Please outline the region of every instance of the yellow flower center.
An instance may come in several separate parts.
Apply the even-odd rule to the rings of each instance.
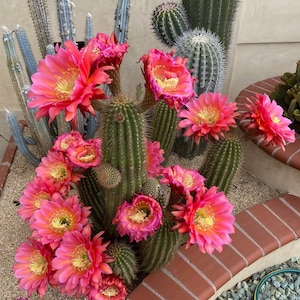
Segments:
[[[47,271],[48,264],[45,258],[41,255],[40,251],[37,250],[33,252],[30,257],[30,262],[29,267],[31,272],[35,274],[33,275],[42,275],[46,273]]]
[[[71,68],[64,72],[63,72],[62,76],[59,77],[56,83],[56,85],[55,89],[57,98],[61,100],[68,100],[72,94],[76,79],[78,78],[79,73],[79,69],[73,68]]]
[[[134,207],[130,210],[129,215],[129,219],[136,223],[142,223],[147,222],[150,215],[150,210],[148,206],[143,205],[142,206],[140,202],[138,206],[139,207]]]
[[[92,264],[87,251],[82,245],[80,245],[76,247],[72,254],[72,265],[75,270],[80,271],[85,271],[89,269],[90,268]]]
[[[71,228],[72,228],[74,224],[74,220],[72,215],[69,211],[65,209],[60,209],[62,210],[57,210],[52,216],[50,223],[52,230],[57,233],[63,233],[67,231]]]
[[[96,155],[92,148],[86,148],[87,151],[86,151],[85,155],[80,156],[78,159],[80,162],[86,163],[94,161],[96,157]]]
[[[209,230],[213,228],[215,223],[215,218],[213,209],[209,206],[205,206],[207,207],[200,208],[196,210],[194,218],[194,223],[198,229],[204,231]]]
[[[62,182],[67,177],[68,171],[65,164],[58,162],[55,164],[53,164],[51,169],[50,170],[49,174],[55,181],[56,182]]]
[[[110,286],[112,287],[109,287],[105,289],[102,290],[101,293],[102,294],[107,297],[113,297],[118,295],[119,294],[119,290],[114,286]]]
[[[183,185],[186,187],[190,188],[192,187],[194,182],[193,179],[192,175],[188,174],[186,174],[183,179]]]
[[[197,122],[200,124],[207,123],[210,125],[212,125],[216,123],[220,116],[220,114],[219,110],[213,107],[207,107],[203,109],[197,114]]]
[[[37,209],[41,208],[40,207],[40,202],[43,200],[49,200],[50,198],[50,197],[49,193],[42,191],[41,191],[37,193],[34,198],[34,207]]]
[[[280,123],[280,118],[276,116],[272,116],[271,114],[271,118],[273,122],[273,123],[278,124]]]
[[[177,74],[173,73],[170,72],[169,76],[166,76],[165,69],[167,68],[164,66],[158,66],[154,68],[153,69],[152,73],[154,77],[156,82],[159,86],[160,87],[166,91],[172,91],[176,90],[177,87],[179,82],[179,77],[178,79]]]

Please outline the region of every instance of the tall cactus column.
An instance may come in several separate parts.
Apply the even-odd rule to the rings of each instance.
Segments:
[[[117,98],[113,99],[106,112],[100,116],[102,121],[100,130],[102,141],[102,149],[103,161],[121,173],[121,182],[116,182],[117,186],[113,187],[105,188],[104,198],[105,216],[104,223],[105,229],[113,235],[111,223],[118,207],[124,200],[129,200],[137,192],[141,189],[142,185],[146,180],[146,149],[145,136],[144,121],[142,117],[137,111],[136,107],[130,100],[120,94]]]

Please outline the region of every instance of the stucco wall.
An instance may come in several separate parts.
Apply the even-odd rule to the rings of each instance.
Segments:
[[[233,36],[234,38],[223,93],[229,93],[231,101],[235,98],[239,91],[253,82],[272,76],[279,75],[286,71],[294,71],[296,62],[300,57],[300,0],[241,0]],[[167,50],[156,38],[151,28],[151,14],[155,6],[165,1],[159,0],[131,0],[131,11],[129,29],[129,51],[125,58],[122,68],[122,85],[125,92],[134,94],[136,85],[143,82],[140,70],[140,65],[135,62],[149,49],[155,47]],[[118,0],[75,1],[76,40],[84,40],[84,28],[85,16],[89,12],[93,15],[95,32],[99,31],[109,33],[113,31],[114,23],[114,11]],[[18,24],[25,29],[32,46],[36,59],[40,58],[38,47],[26,0],[11,0],[2,2],[0,12],[0,25],[4,25],[13,30]],[[6,54],[2,43],[0,43],[0,68],[1,72],[0,91],[0,111],[6,107],[11,110],[21,110],[13,90],[6,65]],[[56,14],[55,1],[48,1],[51,14],[51,25],[53,33],[55,39],[59,40],[59,35],[56,23]]]

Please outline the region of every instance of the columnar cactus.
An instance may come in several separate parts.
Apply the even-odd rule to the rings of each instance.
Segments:
[[[153,12],[152,19],[152,26],[156,34],[161,41],[168,46],[171,47],[175,44],[177,38],[183,34],[183,32],[187,31],[189,28],[188,18],[184,8],[181,4],[173,3],[167,2],[169,3],[164,3],[156,7]]]
[[[206,178],[205,184],[208,188],[212,186],[218,186],[219,190],[227,194],[229,191],[233,180],[235,175],[239,169],[242,161],[242,145],[240,139],[235,136],[227,136],[226,139],[221,139],[217,141],[212,142],[208,150],[206,158],[204,163],[200,169],[200,173]]]
[[[213,32],[220,37],[220,38],[227,52],[230,45],[233,23],[235,16],[238,3],[238,0],[182,0],[182,4],[186,11],[189,19],[191,29],[198,28],[204,28]]]

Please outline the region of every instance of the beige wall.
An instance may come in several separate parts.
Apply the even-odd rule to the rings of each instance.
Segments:
[[[228,93],[232,101],[241,89],[256,81],[272,76],[279,75],[286,71],[294,71],[296,62],[300,57],[300,0],[240,0],[240,5],[234,33],[234,41],[228,67],[224,89],[224,93]],[[155,47],[167,50],[155,37],[151,28],[151,13],[156,5],[167,1],[157,0],[131,0],[131,11],[129,29],[129,51],[125,58],[122,69],[123,79],[122,84],[125,91],[134,94],[136,85],[143,82],[140,70],[140,65],[136,63],[139,58],[151,48]],[[118,0],[75,1],[76,40],[84,40],[84,28],[85,16],[89,12],[94,16],[94,32],[99,31],[109,33],[113,31],[114,21],[114,11]],[[26,0],[8,0],[1,3],[0,18],[0,24],[12,29],[18,24],[25,29],[31,43],[36,59],[40,57],[35,35]],[[0,42],[0,68],[1,72],[0,91],[0,111],[6,107],[11,110],[20,110],[9,77],[6,65],[6,57],[4,47]],[[56,23],[55,0],[48,0],[51,16],[51,25],[54,37],[59,40],[58,29]]]

